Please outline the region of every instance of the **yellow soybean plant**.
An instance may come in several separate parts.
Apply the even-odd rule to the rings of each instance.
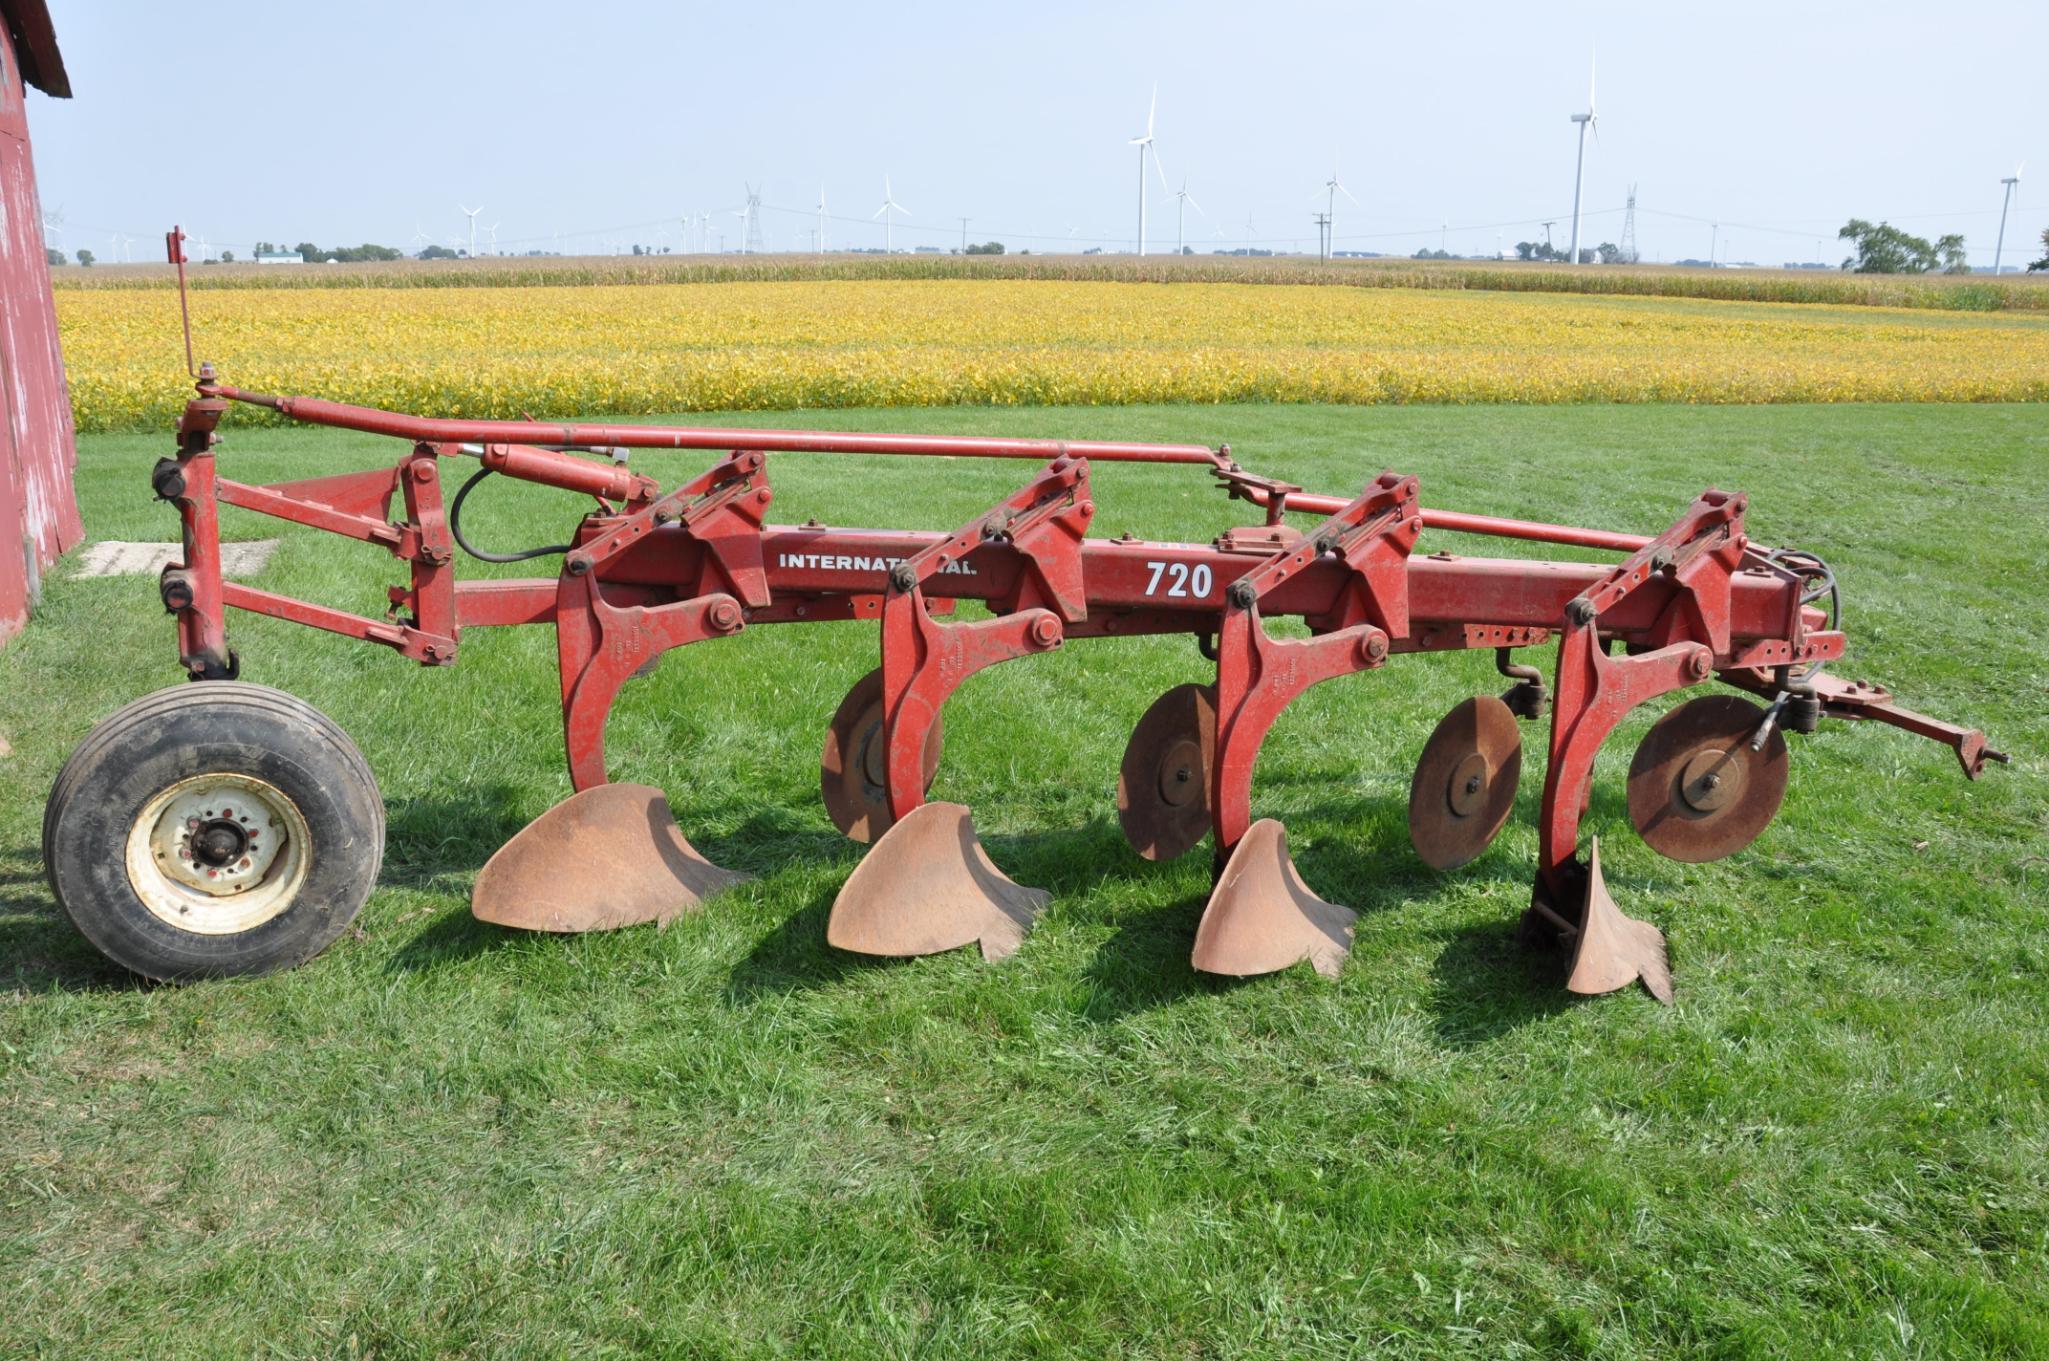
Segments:
[[[2025,315],[1630,297],[1193,282],[1160,284],[1039,280],[816,280],[785,282],[397,289],[247,288],[194,291],[195,348],[237,387],[307,394],[428,414],[497,417],[958,404],[1012,405],[1198,402],[1495,403],[1649,402],[2034,401],[2049,399],[2049,319]],[[81,431],[168,428],[187,394],[175,294],[159,288],[59,289],[63,345]]]

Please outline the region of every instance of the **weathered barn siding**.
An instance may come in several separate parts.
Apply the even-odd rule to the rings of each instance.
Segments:
[[[25,92],[20,61],[8,25],[0,25],[0,415],[0,607],[0,640],[12,635],[25,620],[34,579],[64,551],[78,544],[83,534],[73,490],[75,439],[58,338],[25,113]]]

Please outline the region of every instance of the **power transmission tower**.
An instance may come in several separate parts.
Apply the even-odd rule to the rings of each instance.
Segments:
[[[745,233],[743,250],[750,253],[758,253],[764,249],[760,222],[761,210],[761,193],[749,184],[747,188],[747,207],[745,215]]]
[[[1631,184],[1627,195],[1625,216],[1619,248],[1619,257],[1622,262],[1634,264],[1640,261],[1636,239],[1635,218],[1637,192],[1635,184]]]

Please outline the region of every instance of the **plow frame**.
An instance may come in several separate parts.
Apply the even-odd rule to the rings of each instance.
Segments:
[[[384,645],[425,666],[454,664],[464,628],[555,625],[568,772],[578,792],[606,785],[605,721],[624,682],[670,649],[736,636],[751,626],[868,618],[879,621],[888,816],[901,821],[925,804],[925,741],[950,693],[979,669],[1082,639],[1187,632],[1215,663],[1215,749],[1206,792],[1220,874],[1252,824],[1250,784],[1261,741],[1289,702],[1312,685],[1411,653],[1493,648],[1519,718],[1551,718],[1532,923],[1572,938],[1588,891],[1579,830],[1596,752],[1625,716],[1645,701],[1715,679],[1773,700],[1770,717],[1806,732],[1820,715],[1884,722],[1952,746],[1972,779],[1994,758],[1980,733],[1897,708],[1883,688],[1824,675],[1846,638],[1810,599],[1808,578],[1747,539],[1744,496],[1710,489],[1655,537],[1424,508],[1416,478],[1384,472],[1351,499],[1320,495],[1241,468],[1227,447],[427,419],[332,402],[238,391],[204,370],[153,486],[181,515],[183,550],[159,582],[193,680],[233,679],[240,669],[224,620],[233,607]],[[952,533],[770,524],[771,452],[1032,459],[1041,466],[1021,488]],[[380,620],[222,579],[219,506],[236,507],[382,547],[410,570]],[[441,465],[454,458],[591,499],[554,577],[457,581],[460,497],[444,504]],[[1203,544],[1091,538],[1091,460],[1193,465],[1262,515]],[[391,467],[260,486],[228,480],[216,468],[217,425],[233,401],[269,408],[297,422],[389,435],[410,445]],[[1431,528],[1625,554],[1617,564],[1414,552]],[[626,465],[630,448],[706,450],[715,462],[669,492]],[[1513,650],[1559,641],[1553,688]],[[1308,639],[1273,638],[1264,622],[1282,616],[1305,620]],[[948,618],[959,599],[986,601],[991,618]],[[1324,517],[1305,533],[1284,522],[1290,512]]]

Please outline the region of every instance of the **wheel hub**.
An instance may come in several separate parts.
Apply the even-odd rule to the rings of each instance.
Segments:
[[[145,805],[131,825],[126,858],[131,885],[150,913],[179,928],[202,934],[228,934],[245,931],[284,912],[305,878],[310,839],[305,819],[291,799],[272,784],[252,776],[224,772],[188,778],[160,792]]]

